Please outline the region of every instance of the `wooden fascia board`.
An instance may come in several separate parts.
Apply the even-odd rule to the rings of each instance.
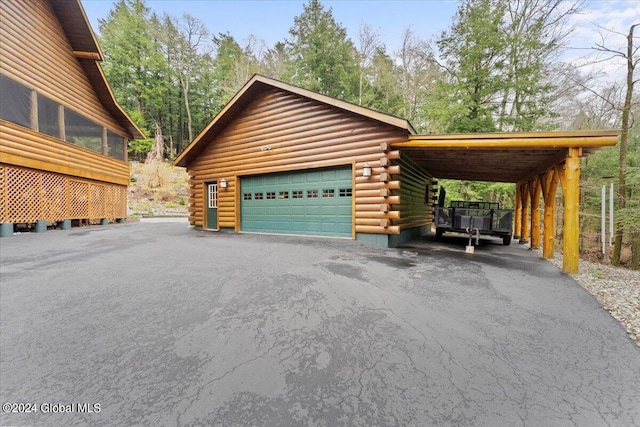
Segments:
[[[83,7],[80,0],[76,0],[81,13],[83,17],[89,34],[96,48],[97,53],[99,58],[98,61],[104,61],[104,56],[101,50],[100,46],[94,33],[90,25],[89,20]]]
[[[537,138],[564,137],[568,138],[575,137],[600,136],[619,136],[621,131],[613,129],[608,129],[604,130],[565,131],[535,132],[495,132],[473,133],[449,134],[425,134],[413,135],[408,138],[411,140],[470,140],[493,139],[528,138],[537,139]]]
[[[107,109],[107,110],[111,112],[116,120],[129,132],[130,139],[142,139],[146,138],[144,134],[117,102],[114,94],[99,63],[90,59],[79,62],[84,65],[94,68],[94,71],[98,73],[99,78],[90,78],[92,85],[101,86],[109,95],[100,99],[100,100]]]
[[[583,147],[596,147],[615,146],[617,142],[619,133],[616,131],[615,133],[606,135],[600,135],[552,136],[544,137],[522,136],[518,136],[494,138],[448,138],[436,139],[431,137],[427,138],[420,138],[422,135],[410,135],[407,142],[392,143],[395,148],[439,148],[462,149],[488,149],[497,148],[506,149],[510,148],[519,149],[528,149],[533,150],[537,149],[560,148]]]
[[[101,61],[102,59],[99,53],[95,52],[75,51],[73,51],[74,56],[79,59],[87,59],[97,61]]]
[[[90,25],[89,20],[81,3],[80,0],[50,0],[50,3],[68,39],[74,50],[74,55],[76,51],[90,53],[96,56],[98,61],[103,61],[104,57],[99,45],[96,37]]]

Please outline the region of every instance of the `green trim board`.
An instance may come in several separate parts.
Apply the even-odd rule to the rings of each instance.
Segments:
[[[240,200],[241,231],[255,232],[344,237],[352,237],[352,167],[343,167],[278,173],[241,177]]]

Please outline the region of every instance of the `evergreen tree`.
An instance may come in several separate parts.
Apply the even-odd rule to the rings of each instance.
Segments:
[[[495,101],[496,95],[506,83],[502,72],[505,64],[505,55],[506,40],[502,28],[506,3],[502,0],[467,0],[459,7],[450,30],[442,33],[437,43],[443,62],[442,66],[447,71],[447,79],[440,82],[436,96],[433,100],[436,107],[429,112],[433,120],[440,122],[447,132],[484,132],[497,130],[493,115],[496,108]]]
[[[289,31],[292,38],[286,42],[293,69],[291,73],[291,82],[302,87],[319,92],[323,94],[350,101],[357,102],[359,80],[357,54],[354,45],[347,37],[346,29],[336,22],[333,17],[331,9],[325,10],[319,0],[311,0],[304,7],[303,13],[299,16],[294,18],[294,25]]]

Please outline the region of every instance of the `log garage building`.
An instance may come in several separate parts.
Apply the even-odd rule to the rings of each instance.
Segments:
[[[126,217],[127,191],[130,175],[127,159],[127,141],[143,137],[142,133],[117,104],[99,64],[103,57],[79,0],[43,0],[39,1],[1,0],[0,5],[0,201],[1,236],[11,235],[16,224],[36,224],[36,231],[46,230],[47,224],[58,223],[65,228],[73,223],[119,221]]]
[[[418,135],[407,121],[255,74],[176,159],[176,165],[186,167],[190,176],[189,216],[191,225],[207,230],[345,237],[387,247],[393,247],[426,231],[433,219],[434,187],[438,178],[507,182],[516,184],[515,238],[530,240],[533,248],[543,246],[544,257],[553,257],[556,190],[561,183],[564,198],[564,271],[572,273],[578,270],[578,220],[580,157],[600,147],[616,145],[618,131],[471,134],[459,135]],[[544,201],[544,224],[542,238],[539,201],[542,194]]]

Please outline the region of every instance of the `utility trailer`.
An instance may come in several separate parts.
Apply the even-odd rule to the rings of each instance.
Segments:
[[[504,245],[511,244],[512,232],[513,210],[500,209],[500,204],[496,202],[468,201],[451,201],[449,207],[439,206],[435,209],[436,238],[440,240],[445,232],[454,232],[468,234],[471,242],[472,235],[476,234],[476,244],[477,246],[480,235],[501,237]],[[439,204],[444,204],[446,192],[441,187],[438,199]]]

